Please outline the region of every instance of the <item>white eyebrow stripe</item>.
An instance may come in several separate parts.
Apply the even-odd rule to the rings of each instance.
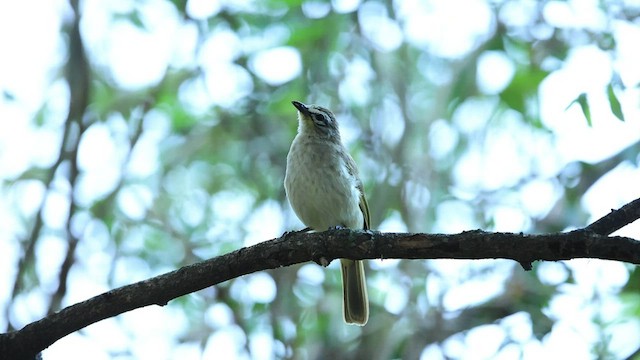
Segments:
[[[319,126],[328,126],[328,125],[331,120],[331,118],[329,114],[323,109],[316,108],[312,108],[308,110],[311,115],[311,118],[315,124],[316,123]],[[320,117],[320,119],[317,119],[318,114]]]
[[[333,117],[331,112],[325,109],[318,109],[318,112],[323,114],[322,115],[326,118],[331,119]]]
[[[313,108],[309,109],[310,114],[311,113],[314,113],[322,115],[328,121],[334,120],[334,117],[330,110],[320,107],[316,107],[318,108]]]

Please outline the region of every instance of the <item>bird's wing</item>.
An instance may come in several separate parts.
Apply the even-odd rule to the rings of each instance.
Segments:
[[[359,176],[358,170],[354,160],[349,154],[343,153],[344,160],[349,173],[356,178],[356,185],[360,193],[360,197],[359,206],[363,214],[364,223],[363,224],[363,229],[366,230],[370,229],[370,215],[363,184]]]

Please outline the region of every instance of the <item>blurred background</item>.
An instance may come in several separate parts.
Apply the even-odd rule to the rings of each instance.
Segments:
[[[323,105],[336,112],[345,141],[359,166],[369,200],[374,230],[453,233],[473,229],[534,233],[556,232],[581,227],[640,195],[640,5],[639,1],[417,0],[396,1],[248,0],[25,0],[0,3],[0,330],[17,329],[50,313],[103,292],[302,228],[287,202],[282,185],[286,155],[298,125],[291,99]],[[341,284],[337,261],[325,269],[313,263],[248,275],[171,301],[168,306],[139,309],[98,323],[61,339],[43,353],[45,359],[392,359],[446,359],[633,358],[640,348],[640,272],[630,264],[586,259],[536,263],[529,273],[511,260],[367,261],[371,317],[364,328],[343,325],[341,310]],[[617,233],[640,239],[640,225],[632,224]]]

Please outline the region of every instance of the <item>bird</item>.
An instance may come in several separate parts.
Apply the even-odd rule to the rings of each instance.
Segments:
[[[307,105],[298,101],[292,101],[293,106],[297,109],[298,123],[298,131],[292,143],[288,154],[284,184],[286,195],[294,212],[307,228],[314,231],[323,231],[332,228],[343,228],[368,230],[370,226],[369,208],[356,164],[342,143],[338,123],[333,113],[326,108],[318,105]],[[363,326],[367,323],[369,316],[369,305],[363,260],[340,259],[343,285],[343,314],[345,323]]]

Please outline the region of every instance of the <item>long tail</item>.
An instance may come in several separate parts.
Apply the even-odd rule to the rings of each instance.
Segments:
[[[344,319],[346,323],[362,326],[367,323],[369,315],[369,306],[363,262],[344,259],[341,259],[341,264],[343,284],[343,300],[344,298],[343,309]]]

